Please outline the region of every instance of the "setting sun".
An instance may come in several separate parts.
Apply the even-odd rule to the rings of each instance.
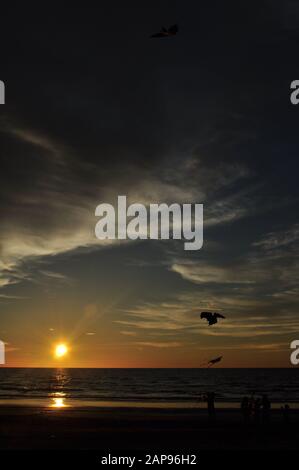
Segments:
[[[68,348],[65,344],[61,343],[62,344],[58,344],[55,348],[55,356],[56,358],[60,358],[64,356],[68,353]]]

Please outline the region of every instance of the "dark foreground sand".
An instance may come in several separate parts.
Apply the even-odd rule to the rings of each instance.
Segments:
[[[1,406],[0,411],[0,449],[52,449],[63,450],[74,449],[78,450],[91,449],[107,450],[122,449],[149,451],[158,451],[163,449],[232,450],[248,449],[257,450],[294,450],[298,448],[299,440],[299,410],[292,410],[289,424],[284,423],[280,410],[273,410],[270,424],[260,423],[244,424],[239,410],[219,409],[214,420],[208,418],[206,410],[194,409],[179,409],[171,410],[159,409],[125,408],[51,409]]]

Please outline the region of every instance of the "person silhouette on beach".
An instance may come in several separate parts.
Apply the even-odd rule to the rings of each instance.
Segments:
[[[249,399],[247,396],[246,396],[242,398],[241,405],[241,410],[243,418],[243,421],[246,423],[248,423],[250,419]]]
[[[206,395],[207,406],[208,412],[209,417],[212,418],[215,416],[215,393],[213,392],[208,392]]]
[[[270,419],[271,405],[271,403],[267,394],[264,394],[262,397],[262,411],[263,421],[264,423],[268,423]]]
[[[248,408],[249,418],[250,420],[253,415],[254,411],[254,407],[255,401],[254,392],[250,397],[248,403]]]
[[[287,404],[285,404],[285,405],[281,407],[283,418],[284,424],[288,425],[290,421],[290,406]]]
[[[254,403],[253,410],[254,423],[259,424],[260,422],[261,407],[262,405],[260,398],[257,398]]]

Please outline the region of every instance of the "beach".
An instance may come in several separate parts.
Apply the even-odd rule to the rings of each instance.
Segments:
[[[299,432],[299,410],[291,410],[289,423],[285,423],[280,409],[272,410],[269,423],[244,423],[239,409],[228,408],[216,409],[215,417],[210,419],[206,409],[178,408],[174,409],[131,407],[82,407],[58,409],[46,407],[31,406],[1,405],[0,410],[0,450],[91,450],[108,451],[118,450],[155,451],[176,450],[180,452],[184,450],[198,451],[215,450],[296,450],[298,446]]]
[[[134,450],[143,452],[176,451],[189,450],[193,451],[226,450],[273,450],[296,449],[299,438],[299,404],[298,400],[299,380],[298,370],[272,370],[162,369],[17,369],[0,369],[0,450],[102,450]],[[263,409],[261,401],[258,408],[258,417],[254,416],[254,403],[265,395],[269,397],[271,410],[269,420],[263,419]],[[251,417],[246,422],[241,411],[241,400],[247,397],[252,401]],[[214,391],[215,416],[209,417],[206,398],[210,391]],[[287,418],[282,412],[281,407],[287,404],[290,408]]]

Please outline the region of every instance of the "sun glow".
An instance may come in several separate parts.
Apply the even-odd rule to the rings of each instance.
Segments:
[[[55,357],[57,358],[61,358],[65,356],[68,352],[68,348],[66,344],[62,343],[61,343],[55,346]]]
[[[65,400],[64,398],[53,398],[52,401],[53,401],[51,405],[52,408],[62,408],[66,407]]]

